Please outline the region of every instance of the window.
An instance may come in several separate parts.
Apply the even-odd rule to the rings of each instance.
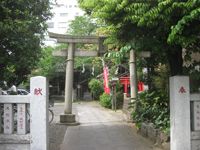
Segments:
[[[58,28],[67,28],[67,22],[59,22],[58,24]]]
[[[47,22],[48,28],[54,28],[54,22]]]
[[[74,5],[74,8],[77,8],[77,5]]]
[[[67,17],[68,15],[68,13],[60,13],[60,17]]]
[[[75,16],[79,16],[79,11],[78,13],[77,11]]]
[[[72,5],[69,5],[69,8],[72,8]]]

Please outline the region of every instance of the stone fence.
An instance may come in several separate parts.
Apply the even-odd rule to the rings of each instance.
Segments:
[[[49,127],[48,106],[49,108],[48,99],[48,83],[45,77],[37,76],[39,77],[32,77],[30,85],[30,95],[0,95],[0,113],[1,111],[0,118],[0,147],[3,149],[16,149],[45,150],[49,150]],[[28,125],[30,121],[30,134],[28,131]],[[28,108],[29,109],[28,105],[30,105],[30,113]],[[29,115],[30,114],[30,119],[28,119]],[[17,128],[13,127],[17,125]],[[15,113],[13,112],[18,111]]]

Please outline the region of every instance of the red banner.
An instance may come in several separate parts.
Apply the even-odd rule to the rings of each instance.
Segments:
[[[104,86],[105,90],[104,90],[106,94],[110,94],[110,90],[108,84],[109,83],[108,78],[108,72],[107,68],[105,68],[103,69],[104,79]]]

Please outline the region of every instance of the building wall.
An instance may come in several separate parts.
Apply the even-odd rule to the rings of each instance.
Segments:
[[[69,23],[69,21],[74,20],[76,16],[83,16],[84,12],[79,8],[76,0],[57,0],[57,4],[55,5],[53,5],[53,7],[52,11],[54,15],[50,21],[49,19],[46,23],[49,25],[48,31],[52,32],[57,33],[63,34],[66,33]],[[56,46],[55,42],[56,40],[49,38],[48,34],[47,32],[45,36],[45,40],[44,42],[47,47],[47,45],[52,46]]]

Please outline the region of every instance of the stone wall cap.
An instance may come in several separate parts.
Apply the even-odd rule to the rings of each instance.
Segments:
[[[200,93],[192,93],[194,94],[190,94],[190,101],[200,101]]]

